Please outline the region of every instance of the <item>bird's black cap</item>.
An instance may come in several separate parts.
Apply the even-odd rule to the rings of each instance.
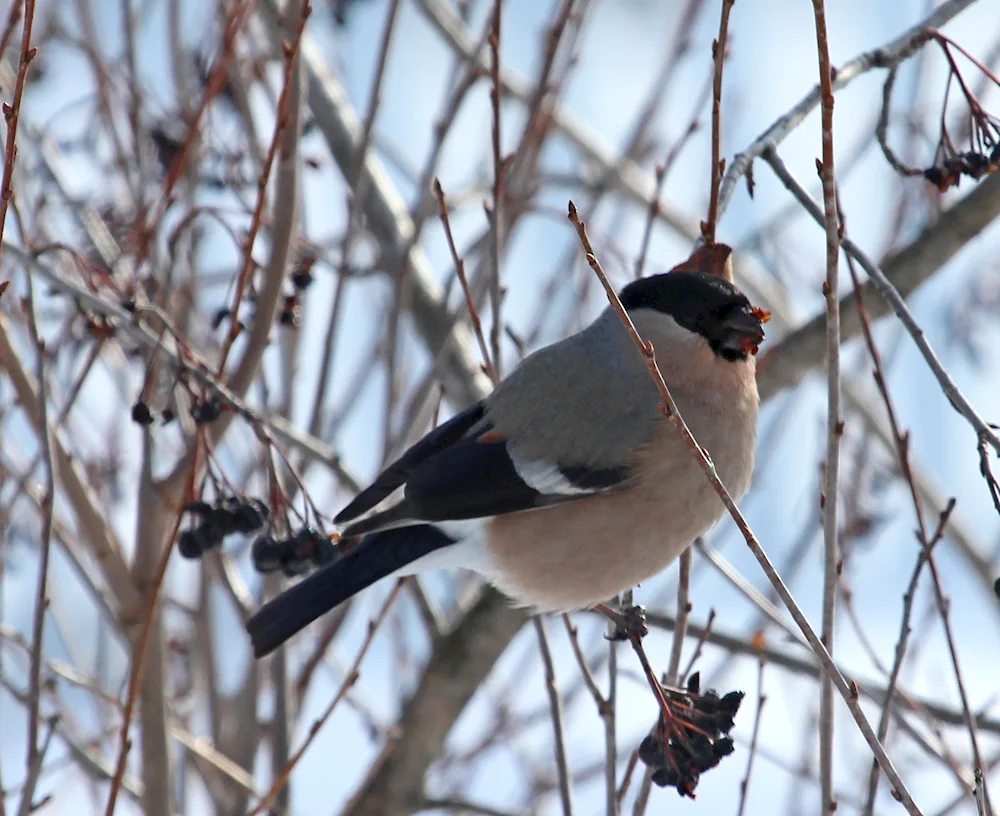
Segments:
[[[636,280],[624,287],[618,295],[623,305],[629,311],[643,308],[652,309],[669,315],[681,326],[704,337],[715,352],[728,360],[746,360],[749,347],[755,347],[763,338],[760,313],[754,310],[749,301],[738,288],[723,277],[696,271],[679,270]]]

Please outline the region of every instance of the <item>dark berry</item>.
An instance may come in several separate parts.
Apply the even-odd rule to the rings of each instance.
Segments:
[[[676,788],[680,796],[695,799],[695,792],[700,776],[697,772],[689,771],[676,783]]]
[[[958,173],[951,167],[949,162],[946,162],[945,166],[933,166],[927,169],[922,173],[925,179],[936,186],[941,193],[945,192],[953,186],[955,186],[959,183],[960,177]]]
[[[314,279],[314,277],[309,269],[310,268],[301,268],[292,273],[291,280],[296,289],[301,290],[305,290],[310,286]]]
[[[214,507],[206,502],[198,500],[193,500],[184,505],[184,511],[198,515],[205,519],[214,512]]]
[[[715,741],[713,745],[713,751],[716,757],[721,758],[731,755],[735,751],[733,739],[726,737],[722,737]]]
[[[161,420],[163,425],[166,425],[172,422],[175,418],[175,414],[173,410],[169,407],[164,409],[161,413]]]
[[[251,547],[251,556],[254,567],[259,573],[271,573],[281,568],[283,564],[282,553],[283,548],[271,535],[264,535],[255,539]]]
[[[205,549],[211,549],[221,545],[226,531],[221,530],[210,522],[206,521],[201,524],[196,530],[202,536],[202,540],[205,545]]]
[[[734,691],[728,693],[721,698],[718,705],[719,712],[730,716],[735,717],[745,696],[743,692],[739,691]]]
[[[689,678],[687,682],[687,691],[691,694],[697,695],[700,691],[700,672],[694,672]]]
[[[124,310],[130,313],[134,313],[136,311],[137,305],[135,298],[129,298],[121,302],[121,304]]]
[[[663,764],[664,760],[664,751],[662,741],[653,734],[648,734],[641,742],[638,748],[638,758],[645,764],[649,766],[659,766]]]
[[[152,424],[154,420],[153,415],[147,404],[139,400],[132,408],[131,413],[131,418],[133,422],[145,426]]]
[[[700,697],[696,705],[697,709],[705,713],[713,713],[719,709],[720,703],[720,699],[717,692],[713,689],[709,689]]]
[[[287,540],[287,545],[294,559],[311,560],[314,552],[323,542],[327,540],[323,535],[312,529],[307,527],[300,530]]]
[[[198,558],[207,551],[220,545],[222,541],[222,536],[216,528],[209,524],[204,523],[195,528],[183,532],[178,541],[178,548],[182,556],[186,558]]]
[[[192,408],[191,415],[197,425],[209,424],[218,419],[221,413],[221,406],[219,400],[212,398],[204,402],[195,404]]]
[[[729,733],[734,726],[734,717],[720,713],[715,716],[714,724],[716,732]]]
[[[714,758],[713,745],[710,739],[703,734],[695,733],[689,739],[687,745],[687,749],[692,758],[699,763],[704,760],[710,760]]]
[[[230,525],[233,532],[248,533],[258,530],[266,523],[269,517],[269,510],[263,502],[256,498],[245,502],[240,502],[237,506],[230,510]]]
[[[282,571],[286,577],[298,577],[309,573],[310,566],[307,561],[296,559],[285,561],[282,565]]]
[[[720,758],[715,754],[713,742],[702,734],[696,734],[689,740],[689,753],[690,759],[685,763],[693,770],[700,772],[705,772],[718,765]]]
[[[981,178],[987,171],[989,167],[989,161],[988,157],[982,154],[973,151],[967,153],[962,157],[963,161],[963,169],[968,175],[977,180]]]
[[[194,530],[185,530],[180,533],[178,540],[178,551],[183,558],[190,559],[194,559],[199,558],[203,551]]]
[[[661,767],[654,772],[652,776],[652,782],[660,787],[676,786],[679,781],[676,771],[671,767]]]
[[[720,714],[703,715],[688,717],[694,730],[693,733],[703,732],[711,739],[717,738],[720,734],[721,730],[719,726],[720,718]]]

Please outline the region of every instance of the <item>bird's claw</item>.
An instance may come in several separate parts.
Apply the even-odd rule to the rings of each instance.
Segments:
[[[639,639],[640,640],[648,634],[648,630],[644,608],[640,605],[633,605],[626,607],[619,611],[610,608],[605,605],[600,605],[599,610],[614,623],[614,631],[605,636],[609,640],[619,642]]]

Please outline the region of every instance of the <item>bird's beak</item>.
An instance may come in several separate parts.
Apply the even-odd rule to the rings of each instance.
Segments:
[[[765,337],[763,326],[770,318],[770,312],[755,307],[732,312],[724,321],[722,325],[722,346],[733,352],[741,352],[756,355],[759,347]]]

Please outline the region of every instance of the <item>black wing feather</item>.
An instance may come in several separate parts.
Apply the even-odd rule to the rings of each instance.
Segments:
[[[396,461],[384,469],[372,484],[362,492],[336,516],[335,522],[342,523],[355,519],[370,510],[407,482],[409,477],[421,464],[458,441],[473,426],[482,419],[485,410],[484,403],[480,401],[437,427],[412,446]]]
[[[474,437],[467,436],[468,431],[483,419],[486,407],[480,402],[435,429],[409,449],[336,517],[338,523],[349,522],[364,514],[402,486],[404,499],[392,507],[349,524],[342,532],[346,538],[421,522],[461,520],[514,513],[596,495],[622,486],[630,476],[627,468],[603,468],[567,463],[514,461],[504,439],[489,434],[490,425],[485,423]]]
[[[463,439],[425,462],[412,474],[404,489],[405,500],[415,518],[428,521],[459,520],[510,513],[534,508],[546,503],[546,497],[526,484],[518,474],[508,454],[505,442],[485,442]]]

